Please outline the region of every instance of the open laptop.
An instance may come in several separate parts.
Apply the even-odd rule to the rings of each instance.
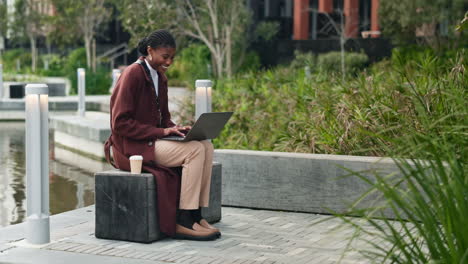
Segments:
[[[201,141],[199,140],[213,139],[217,137],[220,133],[231,116],[232,116],[233,112],[213,112],[209,113],[202,113],[195,123],[185,136],[185,137],[173,135],[167,136],[160,139],[166,140],[170,140],[174,141],[185,142],[195,140]]]

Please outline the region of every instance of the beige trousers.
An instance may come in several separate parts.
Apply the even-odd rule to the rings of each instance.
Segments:
[[[180,142],[164,140],[157,140],[155,143],[155,159],[158,164],[167,167],[175,167],[182,166],[181,190],[179,208],[182,209],[197,209],[200,207],[208,207],[212,168],[212,164],[214,149],[211,141],[198,141]]]

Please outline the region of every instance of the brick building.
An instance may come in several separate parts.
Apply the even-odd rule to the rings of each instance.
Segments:
[[[253,12],[254,21],[258,23],[263,20],[280,22],[280,26],[279,39],[311,40],[331,38],[340,34],[343,27],[346,38],[377,37],[380,35],[378,20],[378,12],[379,0],[249,0],[248,3]]]

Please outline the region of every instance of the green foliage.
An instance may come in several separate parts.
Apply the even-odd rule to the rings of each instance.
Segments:
[[[384,133],[370,134],[381,141],[379,147],[392,157],[400,169],[401,175],[384,175],[376,174],[371,177],[365,176],[360,172],[350,172],[350,176],[357,176],[371,187],[356,200],[346,214],[363,216],[359,218],[349,218],[341,214],[337,214],[344,222],[355,227],[355,232],[349,244],[356,240],[367,244],[366,250],[361,252],[363,256],[379,263],[468,263],[468,228],[465,223],[468,216],[468,181],[466,168],[468,157],[466,132],[468,127],[466,119],[467,111],[465,106],[467,81],[464,60],[466,56],[465,50],[461,50],[453,61],[452,68],[445,66],[447,73],[433,72],[439,68],[433,66],[443,64],[436,58],[425,54],[413,61],[419,65],[417,73],[412,76],[408,75],[409,67],[416,67],[409,62],[401,69],[403,78],[409,81],[410,92],[414,98],[410,101],[413,106],[413,128],[395,137],[390,137]],[[360,204],[363,199],[375,201],[371,206]],[[400,118],[404,123],[400,128],[410,124],[408,118]],[[394,219],[387,219],[389,212]],[[408,160],[402,157],[413,157]]]
[[[290,66],[294,69],[302,69],[307,66],[313,71],[317,72],[336,73],[341,73],[341,52],[330,52],[322,54],[316,55],[310,52],[302,52],[295,50],[295,59],[291,62]],[[345,52],[345,62],[346,72],[352,74],[356,73],[360,71],[366,67],[368,63],[368,57],[366,54],[362,53]]]
[[[416,29],[424,25],[448,23],[449,32],[449,36],[455,37],[453,29],[468,7],[466,0],[414,0],[410,1],[402,0],[395,0],[393,1],[381,1],[379,9],[379,22],[382,27],[384,35],[399,43],[413,42],[416,36]]]
[[[464,31],[464,30],[468,29],[468,12],[466,12],[464,17],[456,27],[456,30],[460,32]]]
[[[97,94],[108,94],[108,91],[112,83],[111,74],[108,69],[102,68],[98,68],[94,74],[90,69],[86,69],[86,94],[90,95]],[[84,48],[78,48],[70,53],[66,62],[64,70],[67,76],[70,80],[72,85],[70,93],[75,95],[77,92],[77,68],[86,68],[86,52]]]
[[[123,0],[117,5],[124,28],[132,35],[132,46],[137,44],[142,37],[147,35],[159,28],[165,28],[179,36],[184,36],[201,42],[208,47],[211,54],[212,71],[216,76],[231,75],[237,68],[236,61],[245,55],[248,40],[246,32],[251,22],[251,15],[244,1],[216,0],[184,0],[180,1],[160,0],[149,1],[139,0]]]
[[[251,51],[247,52],[243,61],[241,65],[237,71],[239,72],[237,73],[243,73],[251,71],[257,71],[261,68],[261,64],[260,57],[255,51]]]
[[[262,21],[256,26],[255,33],[255,37],[260,40],[269,41],[273,39],[277,34],[279,32],[280,26],[279,22],[275,21]]]
[[[294,51],[295,56],[294,60],[291,62],[290,66],[294,69],[301,69],[307,66],[312,69],[316,67],[317,61],[317,57],[311,52],[302,52],[298,50]]]
[[[39,73],[44,76],[64,76],[65,74],[64,67],[66,63],[66,61],[64,57],[57,54],[52,54],[48,55],[41,55],[40,60],[42,68],[41,68]],[[46,70],[44,65],[46,64],[46,60],[50,69]]]
[[[385,145],[380,146],[390,152],[394,156],[406,155],[409,151],[417,155],[432,157],[428,160],[393,158],[400,170],[401,175],[381,175],[377,174],[370,178],[363,175],[359,172],[350,172],[350,176],[356,176],[370,185],[369,190],[360,197],[346,213],[363,216],[359,218],[349,218],[341,214],[337,215],[346,223],[355,227],[355,232],[349,244],[359,241],[365,245],[366,250],[359,252],[365,257],[372,261],[380,263],[466,263],[468,259],[468,228],[466,221],[468,214],[468,184],[466,168],[466,157],[457,153],[461,144],[466,145],[466,136],[459,132],[467,128],[466,124],[462,127],[455,127],[446,131],[452,135],[429,134],[414,132],[407,140],[405,145],[395,150],[388,149]],[[360,201],[366,198],[375,201],[371,206],[362,206]],[[383,210],[394,215],[394,219],[388,219]]]
[[[319,70],[311,75],[310,79],[305,78],[303,70],[290,67],[282,67],[262,72],[254,72],[240,75],[230,80],[223,79],[216,82],[213,95],[214,111],[234,111],[235,114],[222,134],[214,143],[219,148],[247,149],[311,153],[385,156],[389,154],[386,150],[380,147],[382,143],[393,147],[404,144],[405,135],[413,135],[417,131],[422,133],[443,134],[465,122],[461,113],[466,113],[465,102],[468,77],[464,72],[467,66],[465,50],[460,50],[457,56],[448,58],[425,55],[415,56],[412,60],[398,65],[390,61],[385,61],[377,64],[356,75],[348,75],[345,86],[334,74]],[[393,143],[390,139],[402,139],[397,143]],[[390,140],[372,136],[379,135]],[[437,121],[438,126],[433,125]]]
[[[317,67],[326,72],[341,72],[341,52],[335,51],[337,52],[331,52],[323,54],[319,54],[317,57]],[[345,68],[347,72],[351,73],[355,73],[361,70],[366,66],[368,62],[368,58],[366,54],[362,53],[345,52]]]
[[[208,49],[205,45],[199,44],[191,44],[178,53],[174,62],[167,74],[170,86],[183,86],[192,88],[196,79],[210,79],[212,75],[210,71],[211,65],[210,57],[210,53]]]
[[[3,53],[2,59],[3,67],[5,72],[18,73],[28,73],[30,72],[31,59],[31,55],[27,50],[21,49],[9,49]],[[19,60],[20,67],[20,71],[18,72],[17,69],[17,60]]]
[[[104,68],[98,68],[94,74],[90,69],[86,70],[85,80],[86,84],[86,95],[96,95],[109,94],[109,90],[111,86],[112,82],[111,74],[108,69]],[[72,72],[68,72],[68,77],[70,80],[72,85],[71,94],[77,94],[77,74],[76,69]]]
[[[468,84],[466,49],[445,53],[441,56],[436,56],[433,51],[410,48],[396,50],[390,60],[377,63],[356,76],[349,75],[344,86],[334,75],[318,70],[308,80],[300,69],[283,67],[259,73],[244,74],[235,79],[218,81],[214,91],[214,111],[234,111],[234,115],[220,137],[213,142],[217,148],[226,148],[332,154],[383,156],[393,157],[401,172],[401,176],[376,174],[370,177],[350,170],[350,177],[356,176],[369,184],[370,189],[355,201],[350,209],[344,213],[334,215],[356,228],[348,245],[351,250],[355,242],[366,245],[360,253],[374,263],[466,263],[468,258],[468,228],[465,223],[468,216],[468,184],[466,169],[468,157],[466,133],[467,129],[466,88]],[[369,206],[359,203],[365,198],[373,203]],[[394,219],[388,219],[384,212],[393,214]],[[346,215],[362,216],[353,219]]]
[[[154,1],[138,0],[112,0],[119,12],[119,17],[125,30],[131,34],[130,46],[136,46],[141,39],[155,30],[161,28],[165,28],[172,31],[176,28],[177,23],[174,23],[174,18],[177,17],[176,8],[173,8],[172,4],[176,3],[171,0],[158,0]]]
[[[6,2],[2,1],[0,1],[0,36],[5,36],[8,28],[8,20],[7,7]]]

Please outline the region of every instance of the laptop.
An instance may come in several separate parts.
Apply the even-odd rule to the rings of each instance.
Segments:
[[[195,140],[199,141],[209,139],[213,139],[217,137],[220,133],[231,116],[232,116],[233,112],[213,112],[209,113],[204,113],[200,115],[200,116],[192,127],[184,137],[176,135],[172,135],[161,138],[163,140],[170,140],[174,141],[185,142]]]

